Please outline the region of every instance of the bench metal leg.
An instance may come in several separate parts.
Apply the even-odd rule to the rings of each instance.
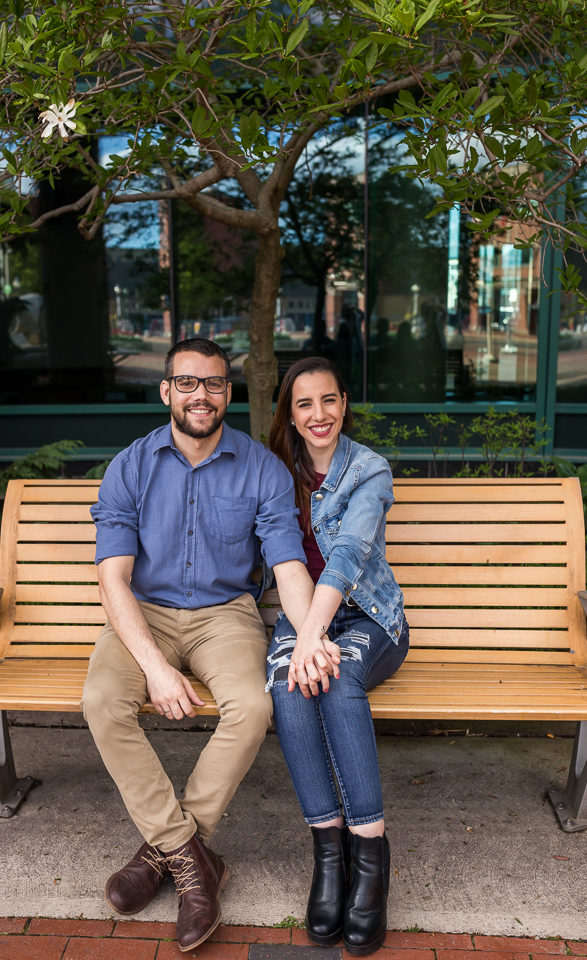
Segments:
[[[32,788],[41,782],[30,776],[25,778],[17,779],[12,750],[6,712],[0,710],[0,817],[9,818],[16,812]]]
[[[577,832],[587,829],[587,721],[579,721],[577,725],[572,756],[566,788],[562,791],[553,787],[547,791],[550,798],[562,829],[566,832]]]

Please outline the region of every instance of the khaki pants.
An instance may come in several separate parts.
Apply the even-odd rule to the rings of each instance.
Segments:
[[[268,639],[253,598],[247,593],[225,604],[193,610],[178,610],[145,603],[140,604],[156,642],[170,664],[179,669],[186,667],[212,691],[221,717],[217,728],[203,751],[187,784],[183,800],[176,799],[172,784],[138,722],[137,714],[148,698],[146,676],[108,622],[104,628],[91,657],[81,706],[101,756],[136,826],[148,842],[168,852],[186,843],[197,829],[204,841],[210,837],[227,805],[256,756],[272,718],[272,696],[264,692]],[[185,737],[186,749],[191,738]]]

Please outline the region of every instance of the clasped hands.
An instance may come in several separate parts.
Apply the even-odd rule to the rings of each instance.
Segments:
[[[331,676],[338,680],[340,676],[339,665],[341,658],[339,646],[330,640],[327,634],[318,635],[304,632],[302,628],[297,638],[295,647],[291,657],[288,675],[288,692],[293,692],[297,682],[304,697],[310,700],[312,695],[318,696],[319,692],[318,684],[321,682],[323,693],[329,690]]]

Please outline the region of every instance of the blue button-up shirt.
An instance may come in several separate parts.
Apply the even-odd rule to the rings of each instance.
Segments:
[[[130,586],[138,600],[179,609],[192,609],[224,603],[247,592],[257,596],[260,587],[250,577],[263,558],[269,567],[292,559],[306,563],[295,503],[292,477],[284,464],[261,444],[224,424],[219,443],[210,457],[194,468],[173,444],[170,424],[156,430],[118,454],[109,466],[99,490],[99,501],[90,509],[97,528],[96,564],[113,555],[136,557]]]

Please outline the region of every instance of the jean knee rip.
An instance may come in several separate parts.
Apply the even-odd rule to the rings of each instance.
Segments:
[[[296,639],[296,635],[292,635],[279,638],[274,638],[277,645],[277,650],[267,656],[268,667],[268,678],[265,688],[265,692],[270,692],[275,682],[286,682],[288,674],[292,654],[295,647]],[[276,674],[280,671],[279,675]]]
[[[370,649],[370,638],[368,634],[357,631],[350,631],[337,638],[336,641],[340,648],[341,661],[348,660],[362,662],[362,648]],[[346,641],[350,641],[348,646],[342,646]]]

